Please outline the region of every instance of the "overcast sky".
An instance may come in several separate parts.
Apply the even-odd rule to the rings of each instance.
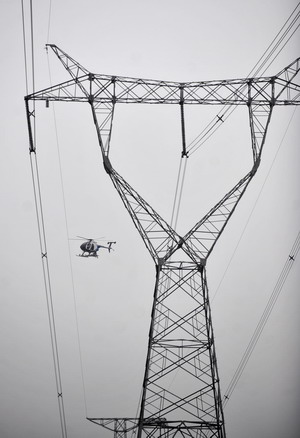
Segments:
[[[54,103],[48,110],[42,102],[37,104],[37,146],[48,252],[68,434],[70,438],[113,437],[84,417],[136,417],[142,384],[155,274],[153,262],[103,167],[89,105]],[[84,0],[33,0],[35,87],[37,91],[70,78],[53,53],[46,54],[45,43],[55,43],[93,73],[177,81],[197,81],[246,77],[297,5],[297,1],[265,0],[239,1],[159,0]],[[0,191],[1,195],[0,308],[0,438],[55,438],[61,436],[48,320],[30,166],[24,96],[26,92],[21,1],[0,0],[1,96],[1,130]],[[221,389],[224,394],[262,314],[299,231],[300,206],[299,197],[299,111],[292,107],[274,108],[260,168],[218,243],[207,266],[210,295],[215,296],[212,307]],[[295,438],[299,436],[299,262],[297,258],[265,328],[243,374],[224,411],[228,438]],[[181,149],[179,108],[130,106],[125,105],[116,112],[110,157],[116,169],[169,223]],[[189,159],[178,226],[182,234],[190,229],[251,166],[251,146],[246,107],[236,111],[210,141]],[[78,235],[117,240],[114,253],[101,252],[98,259],[77,257],[80,242],[67,239]],[[220,109],[203,107],[187,110],[187,141],[191,142]],[[274,75],[299,56],[299,30],[264,74]],[[24,0],[26,43],[30,45],[29,0]],[[81,347],[80,357],[77,328]]]

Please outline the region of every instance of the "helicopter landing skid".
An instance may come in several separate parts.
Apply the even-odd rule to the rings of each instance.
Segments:
[[[98,258],[98,255],[96,254],[86,254],[88,255],[81,254],[76,255],[79,257],[89,258],[87,257],[93,257]]]

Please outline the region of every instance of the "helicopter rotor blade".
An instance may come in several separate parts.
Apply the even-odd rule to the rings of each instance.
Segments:
[[[92,238],[88,238],[81,236],[77,236],[77,238],[85,240],[99,240],[104,239],[104,236],[100,237]]]

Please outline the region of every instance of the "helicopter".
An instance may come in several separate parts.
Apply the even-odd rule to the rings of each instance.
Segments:
[[[116,241],[111,241],[107,242],[107,244],[109,246],[99,245],[96,240],[79,236],[77,236],[77,237],[86,241],[80,245],[80,249],[82,250],[82,254],[78,254],[79,257],[94,257],[98,258],[98,254],[97,253],[100,248],[103,248],[108,250],[108,252],[111,252],[113,243],[114,244],[116,244]]]

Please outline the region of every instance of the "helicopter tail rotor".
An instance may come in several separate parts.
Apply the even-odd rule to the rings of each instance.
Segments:
[[[111,246],[113,245],[111,244],[116,244],[116,241],[109,241],[108,243],[107,241],[108,247],[108,248],[109,253],[112,249]]]

